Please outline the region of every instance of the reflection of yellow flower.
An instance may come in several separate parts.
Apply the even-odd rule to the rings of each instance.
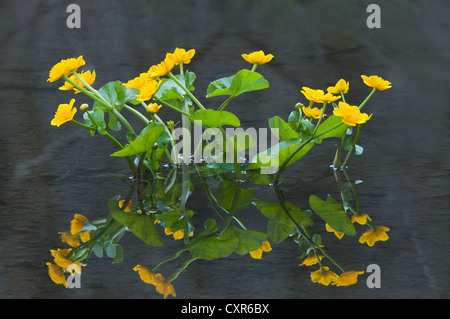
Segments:
[[[72,120],[77,110],[77,109],[72,107],[75,101],[75,99],[71,99],[70,103],[68,104],[61,104],[59,105],[54,117],[51,122],[51,125],[59,127],[61,125],[67,122]]]
[[[375,75],[367,77],[368,76],[362,75],[361,76],[363,80],[363,81],[367,86],[375,88],[380,91],[388,89],[392,87],[391,84],[391,82],[387,81],[380,77]]]
[[[304,112],[306,116],[311,117],[315,119],[319,119],[322,112],[323,108],[320,109],[316,107],[313,108],[309,107],[302,107],[303,114]],[[327,114],[322,115],[325,117],[326,115]]]
[[[337,280],[339,276],[335,273],[331,271],[330,271],[328,267],[322,267],[322,268],[316,271],[311,273],[311,278],[312,282],[317,283],[328,286],[333,280],[333,282],[337,281]]]
[[[260,51],[253,52],[249,54],[242,54],[242,57],[248,62],[252,64],[256,64],[261,65],[266,63],[272,60],[274,56],[271,54],[267,54],[266,56],[262,50]]]
[[[179,65],[180,62],[184,64],[187,64],[191,62],[191,60],[195,53],[195,50],[193,49],[187,51],[184,49],[176,48],[174,52],[175,53],[168,53],[168,55],[173,56],[175,61],[175,65]]]
[[[330,93],[334,94],[347,93],[349,88],[349,82],[347,82],[343,79],[340,79],[336,84],[334,87],[328,87],[327,90]]]
[[[343,122],[348,125],[352,126],[356,126],[356,124],[362,124],[366,122],[371,118],[372,114],[369,117],[369,115],[365,113],[361,113],[359,108],[356,106],[351,106],[348,104],[343,102],[339,102],[339,107],[334,109],[333,112],[334,115],[342,117],[342,122]]]
[[[315,254],[313,254],[304,259],[304,260],[299,266],[305,265],[306,266],[311,266],[317,264],[319,260],[318,259]],[[319,255],[319,259],[322,260],[324,257],[325,256]]]
[[[162,82],[160,81],[153,80],[145,83],[139,90],[140,90],[140,94],[136,95],[139,101],[145,101],[150,100],[157,91],[160,86]]]
[[[333,232],[338,239],[341,239],[344,235],[344,233],[336,231],[330,226],[328,224],[324,225],[326,226],[326,230],[329,232]]]
[[[165,234],[168,235],[173,235],[173,237],[176,241],[177,240],[184,238],[184,230],[182,229],[178,230],[174,232],[169,228],[165,228]],[[191,237],[193,236],[193,232],[192,232],[187,236]]]
[[[333,285],[340,286],[348,286],[356,283],[357,281],[357,276],[365,273],[363,272],[365,271],[349,271],[342,273],[337,279]]]
[[[155,78],[164,76],[172,70],[175,64],[175,58],[173,55],[167,54],[166,57],[160,64],[152,66],[149,70],[149,72],[150,76],[155,77]]]
[[[356,214],[352,216],[351,217],[351,221],[352,223],[356,222],[362,225],[366,224],[368,219],[370,222],[371,220],[371,219],[367,214],[363,214],[359,213],[360,214]]]
[[[176,293],[173,286],[170,282],[167,282],[162,274],[156,274],[155,277],[155,281],[156,291],[159,293],[164,295],[164,300],[170,293],[174,297],[176,297]]]
[[[257,259],[261,259],[262,257],[262,253],[264,252],[268,252],[272,250],[272,249],[269,242],[268,241],[264,241],[261,246],[261,247],[254,251],[249,252],[252,258]]]
[[[61,232],[59,233],[61,236],[61,241],[68,244],[69,246],[73,247],[77,247],[80,245],[80,241],[78,239],[78,235],[73,235],[69,232]]]
[[[92,85],[94,83],[96,76],[95,69],[93,72],[89,71],[79,73],[79,75],[88,85]],[[58,89],[61,90],[69,90],[74,89],[75,93],[76,94],[81,92],[80,90],[76,88],[70,83],[66,81],[63,86]],[[85,85],[74,75],[73,75],[68,78],[71,80],[80,86],[80,87],[85,88]]]
[[[80,66],[84,65],[85,63],[82,56],[81,56],[77,58],[78,59],[72,58],[60,61],[60,62],[53,66],[49,73],[49,77],[48,82],[53,82],[59,79],[64,75],[68,76],[69,75],[70,75],[73,70],[77,70]]]
[[[148,105],[146,111],[153,114],[157,113],[162,106],[163,105],[160,105],[156,103],[151,103],[149,104]]]
[[[74,218],[71,222],[71,229],[70,231],[72,235],[82,232],[84,226],[84,222],[88,219],[86,217],[80,214],[76,214],[75,213]]]
[[[133,207],[134,207],[134,203],[130,200],[127,205],[127,207],[122,211],[126,212],[130,212]],[[126,200],[120,200],[118,203],[120,209],[124,205],[125,201]]]
[[[378,241],[387,241],[390,237],[385,233],[391,230],[387,227],[383,226],[375,226],[374,230],[370,229],[363,234],[358,241],[362,244],[366,242],[369,247],[375,246],[373,245]]]
[[[55,263],[60,267],[65,268],[67,268],[72,262],[67,257],[68,254],[70,253],[71,249],[59,249],[57,250],[51,250],[51,254],[54,258]]]
[[[49,270],[49,275],[54,283],[64,285],[67,289],[67,282],[63,272],[62,268],[52,263],[48,262],[45,264],[48,266]]]
[[[146,267],[141,265],[138,265],[133,268],[134,271],[138,271],[139,274],[142,281],[149,284],[155,284],[155,274],[147,268]]]

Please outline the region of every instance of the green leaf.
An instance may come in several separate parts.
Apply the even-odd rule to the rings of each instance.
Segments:
[[[254,204],[260,211],[264,215],[269,218],[269,221],[267,234],[275,243],[279,243],[289,236],[295,229],[295,226],[290,219],[289,216],[280,203],[273,203],[262,201],[255,201]],[[314,224],[310,217],[309,213],[288,202],[283,202],[293,220],[300,226],[308,226]]]
[[[269,83],[264,78],[261,74],[245,69],[243,69],[236,73],[234,76],[222,78],[215,81],[210,84],[207,89],[207,98],[215,96],[226,95],[233,96],[235,97],[243,93],[253,91],[264,89],[269,87]]]
[[[202,126],[209,128],[213,128],[218,127],[224,125],[230,125],[236,127],[240,127],[240,120],[232,113],[225,111],[217,111],[209,109],[205,110],[198,110],[188,118],[192,121],[201,121]]]
[[[348,125],[343,123],[342,121],[342,117],[341,117],[334,115],[332,115],[321,124],[319,126],[317,130],[315,135],[318,135],[330,129],[332,129],[332,130],[318,137],[317,139],[319,143],[324,139],[326,138],[337,137],[342,137],[345,133],[347,129],[349,126]],[[336,127],[335,130],[331,128]],[[338,127],[335,126],[339,125]]]
[[[125,226],[136,236],[142,240],[149,245],[154,246],[162,246],[163,242],[160,235],[157,230],[154,223],[149,215],[145,214],[140,214],[128,212],[127,213],[120,210],[118,206],[118,200],[119,196],[115,196],[108,201],[108,208],[110,216],[116,220],[116,221]]]
[[[110,156],[119,156],[117,157],[135,155],[143,153],[150,151],[157,141],[159,137],[160,137],[164,130],[164,126],[154,126],[148,130],[141,136],[139,136],[133,141],[121,150],[117,151]]]
[[[309,199],[309,204],[313,211],[318,215],[332,228],[336,231],[341,232],[347,235],[357,235],[356,230],[354,226],[351,222],[347,214],[344,210],[342,204],[334,200],[333,197],[329,196],[326,201],[321,200],[320,198],[315,195],[311,195]]]
[[[273,134],[281,141],[289,139],[297,139],[299,138],[299,134],[293,130],[291,126],[278,116],[277,116],[270,118],[268,121],[269,126]]]

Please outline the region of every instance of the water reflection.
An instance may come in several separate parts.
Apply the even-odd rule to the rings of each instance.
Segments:
[[[364,269],[344,269],[340,262],[340,256],[334,254],[333,247],[322,241],[322,233],[333,232],[339,240],[344,236],[360,236],[359,243],[372,246],[379,240],[387,240],[387,227],[372,226],[376,219],[361,211],[356,187],[361,181],[351,179],[346,169],[329,169],[315,181],[333,175],[340,198],[333,198],[330,194],[325,200],[314,194],[309,194],[309,202],[299,201],[294,202],[285,200],[283,184],[272,184],[274,175],[262,174],[256,170],[244,172],[244,180],[237,180],[233,170],[214,169],[204,164],[182,164],[177,166],[166,165],[153,174],[147,173],[131,179],[128,193],[112,196],[107,203],[109,213],[101,219],[93,219],[76,213],[67,232],[59,232],[62,242],[70,248],[52,250],[53,262],[48,262],[50,276],[53,281],[66,287],[75,287],[80,280],[82,267],[89,267],[89,260],[93,254],[99,258],[108,258],[114,263],[123,262],[125,246],[120,242],[124,235],[134,235],[147,244],[149,252],[164,246],[163,237],[170,237],[182,244],[176,248],[170,246],[167,259],[153,260],[153,264],[143,264],[138,260],[132,261],[137,265],[133,268],[143,282],[154,286],[156,292],[165,296],[176,296],[176,281],[183,280],[181,275],[195,260],[212,260],[229,257],[233,254],[248,255],[257,260],[272,251],[272,245],[288,240],[295,242],[298,246],[299,265],[310,270],[303,279],[324,285],[348,286],[356,283],[358,275],[364,273]],[[189,205],[189,197],[195,192],[204,192],[214,213],[206,215],[203,211],[193,211]],[[267,226],[266,231],[251,229],[239,216],[249,219],[265,217]],[[267,188],[272,192],[277,200],[273,202],[258,200],[267,196]],[[177,268],[173,273],[165,273],[166,264],[175,264]],[[202,218],[192,218],[202,214]]]

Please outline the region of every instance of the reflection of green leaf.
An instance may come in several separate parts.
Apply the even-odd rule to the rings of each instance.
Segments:
[[[225,111],[217,111],[209,109],[205,110],[198,110],[188,118],[192,121],[201,121],[202,126],[210,128],[215,128],[224,125],[230,125],[236,127],[240,127],[240,120],[232,113]]]
[[[243,93],[253,91],[264,89],[269,87],[269,83],[264,78],[261,74],[245,69],[238,72],[233,76],[222,78],[215,81],[210,84],[207,89],[207,98],[222,95],[237,96]]]
[[[209,260],[226,257],[233,253],[239,242],[239,240],[229,228],[226,230],[218,237],[213,233],[216,229],[216,221],[213,219],[208,219],[205,223],[205,230],[190,242],[188,246],[188,249],[195,258]]]
[[[326,201],[321,200],[320,198],[314,195],[311,195],[309,201],[311,208],[332,228],[336,231],[341,232],[348,235],[357,235],[356,230],[354,226],[349,219],[347,214],[344,210],[342,204],[336,201],[329,195]]]
[[[128,156],[135,155],[143,153],[150,151],[157,141],[159,137],[160,137],[164,130],[164,126],[154,126],[143,134],[144,135],[138,137],[128,145],[122,149],[112,154],[112,156]]]
[[[289,236],[295,229],[295,226],[292,222],[280,203],[273,203],[262,201],[255,201],[254,204],[265,216],[269,218],[268,231],[268,235],[275,243],[279,243]],[[293,220],[300,226],[308,226],[313,224],[313,222],[309,215],[309,213],[288,202],[283,202]]]
[[[144,214],[130,213],[126,213],[121,211],[118,206],[118,195],[109,200],[108,205],[109,214],[113,217],[116,221],[125,226],[135,235],[146,243],[152,246],[162,246],[163,244],[161,237],[156,228],[154,223],[148,214]]]
[[[236,186],[237,186],[235,182],[227,180],[224,180],[221,184],[218,192],[216,197],[219,205],[227,210],[231,209],[231,207],[235,194]],[[255,188],[249,188],[247,189],[241,188],[238,201],[235,208],[236,210],[243,209],[250,205],[255,193]]]
[[[218,229],[215,219],[210,219],[205,222],[205,230],[190,242],[188,246],[188,249],[194,257],[209,260],[228,257],[234,252],[243,255],[258,249],[266,239],[268,235],[257,231],[240,229],[234,226],[229,226],[219,237],[214,233]]]

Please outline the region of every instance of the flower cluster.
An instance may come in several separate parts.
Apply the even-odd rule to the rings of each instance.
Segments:
[[[136,265],[133,269],[134,271],[138,271],[140,277],[142,281],[148,284],[151,284],[155,286],[157,292],[163,295],[165,300],[170,293],[174,297],[176,297],[176,293],[174,288],[172,284],[168,281],[167,281],[163,275],[159,273],[155,274],[150,270],[146,267],[141,265]]]
[[[71,272],[75,271],[81,275],[81,266],[85,264],[81,262],[73,262],[73,258],[68,258],[72,251],[72,249],[80,246],[80,241],[84,243],[90,241],[90,231],[83,230],[84,224],[87,219],[85,216],[79,214],[75,214],[71,224],[70,232],[60,232],[62,242],[66,243],[73,248],[65,249],[50,250],[54,259],[54,263],[48,262],[47,263],[49,275],[54,283],[64,285],[67,289],[67,282],[64,274],[67,272]]]

